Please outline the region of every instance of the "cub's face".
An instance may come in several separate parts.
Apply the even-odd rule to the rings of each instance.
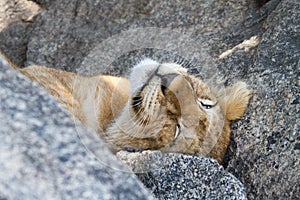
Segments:
[[[213,148],[222,132],[224,124],[224,115],[216,98],[212,93],[209,87],[200,79],[188,74],[184,68],[177,64],[171,63],[166,63],[160,64],[154,61],[148,59],[143,61],[133,69],[130,77],[131,87],[131,98],[129,101],[129,109],[131,125],[127,127],[126,132],[134,139],[135,143],[128,146],[141,149],[158,149],[165,152],[177,152],[202,154],[205,155]]]

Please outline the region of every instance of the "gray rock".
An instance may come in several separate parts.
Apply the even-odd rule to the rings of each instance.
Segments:
[[[128,165],[138,176],[142,181],[153,193],[157,199],[235,199],[239,200],[246,199],[246,194],[242,183],[229,173],[224,170],[215,160],[207,157],[201,157],[193,155],[187,155],[171,153],[165,154],[158,151],[144,151],[140,153],[130,153],[122,151],[117,154],[118,158]]]
[[[73,71],[91,73],[91,67],[94,73],[99,72],[96,67],[102,67],[103,59],[111,59],[114,61],[113,66],[121,66],[125,67],[130,66],[138,59],[146,55],[160,59],[171,60],[173,59],[171,55],[191,52],[184,57],[189,60],[193,58],[201,61],[199,67],[206,63],[206,57],[217,56],[221,52],[261,31],[261,22],[273,7],[266,9],[261,12],[257,10],[254,2],[244,0],[228,3],[216,0],[212,1],[204,1],[197,3],[193,3],[186,1],[179,1],[175,2],[151,0],[142,2],[137,0],[111,1],[81,1],[67,0],[63,3],[60,1],[54,1],[48,5],[46,10],[36,17],[35,24],[35,28],[32,34],[28,46],[26,66],[33,63]],[[145,42],[144,37],[148,42],[147,51],[143,50],[140,45],[128,50],[112,55],[106,52],[111,52],[111,45],[101,51],[100,60],[97,50],[97,46],[112,40],[113,37],[127,30],[147,27],[162,28],[169,28],[173,29],[180,34],[186,33],[193,42],[198,42],[194,45],[183,48],[181,45],[187,42],[187,38],[181,39],[179,43],[173,42],[162,49],[157,49],[157,46],[152,46],[151,42],[158,43],[166,39],[158,41],[157,38],[146,37],[152,32],[144,32],[138,40],[140,42]],[[126,41],[122,40],[112,43],[113,49],[118,49],[133,41]],[[172,50],[168,53],[160,53],[156,56],[150,53],[157,50]],[[82,64],[86,57],[91,54],[95,54],[94,59],[89,57],[89,61],[86,65]],[[134,53],[138,50],[139,54]],[[101,55],[107,53],[104,57]]]
[[[24,66],[26,59],[26,52],[28,41],[29,41],[30,33],[33,29],[33,20],[34,16],[41,12],[41,8],[37,5],[31,1],[17,0],[1,0],[0,3],[0,50],[6,54],[13,62],[19,66]]]
[[[153,199],[150,194],[138,180],[136,176],[116,159],[95,133],[87,130],[75,120],[70,117],[62,107],[57,105],[57,102],[42,89],[35,84],[25,78],[20,74],[10,69],[0,58],[0,151],[0,199],[105,199]]]
[[[249,199],[299,199],[300,197],[300,129],[300,78],[300,64],[299,60],[300,56],[300,2],[296,0],[292,1],[282,1],[275,11],[270,15],[265,23],[266,31],[263,35],[260,43],[254,55],[253,64],[249,63],[249,66],[244,75],[244,79],[247,79],[254,91],[254,95],[246,117],[234,126],[238,131],[234,131],[234,139],[237,146],[235,155],[228,166],[228,170],[238,177],[246,186]]]
[[[44,8],[48,9],[48,8],[53,2],[54,4],[56,0],[31,0],[34,2]]]

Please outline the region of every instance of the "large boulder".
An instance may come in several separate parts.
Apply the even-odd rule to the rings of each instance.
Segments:
[[[273,13],[266,20],[264,26],[266,30],[249,66],[246,70],[243,78],[249,82],[254,92],[253,98],[244,121],[239,122],[235,125],[234,140],[237,146],[234,154],[227,169],[234,174],[244,183],[247,188],[249,198],[254,199],[300,199],[300,193],[300,96],[300,64],[299,60],[300,56],[300,2],[295,0],[281,2]]]
[[[201,157],[194,155],[188,155],[172,153],[164,154],[158,151],[148,151],[133,153],[122,151],[117,154],[118,158],[128,165],[138,176],[146,186],[150,189],[157,199],[233,199],[240,200],[247,199],[244,187],[239,180],[229,173],[213,159],[206,157]]]
[[[153,199],[152,196],[132,172],[118,161],[99,138],[97,134],[87,130],[80,124],[66,113],[64,109],[58,105],[54,98],[49,95],[41,88],[10,68],[2,59],[0,55],[0,164],[0,199],[105,199]]]
[[[127,68],[142,56],[150,56],[159,59],[173,59],[175,53],[184,55],[185,59],[195,58],[205,63],[207,57],[217,56],[222,52],[257,33],[262,34],[261,22],[274,6],[270,6],[262,11],[258,10],[254,2],[243,0],[227,3],[223,1],[206,1],[195,3],[188,1],[178,1],[174,2],[153,0],[147,1],[128,0],[120,1],[99,1],[91,0],[87,1],[71,0],[62,1],[38,1],[41,5],[45,4],[46,9],[40,14],[35,17],[34,29],[30,34],[30,40],[28,45],[26,65],[37,64],[73,71],[93,73],[99,72],[99,66],[103,67],[103,60],[108,59],[115,61],[114,66],[121,66]],[[171,38],[175,41],[161,47],[156,45],[161,42],[170,41],[169,33],[144,30],[142,29],[151,27],[160,29],[169,28],[180,34],[188,35],[187,37]],[[134,42],[121,35],[124,39],[118,40],[119,34],[134,29],[138,29],[136,33],[138,37]],[[93,53],[98,56],[97,62],[89,61],[88,65],[81,65],[87,56]],[[125,48],[132,43],[137,45],[118,54],[111,54],[112,49]],[[100,52],[96,52],[100,44],[109,45]],[[151,36],[151,32],[159,36],[165,33],[166,37],[161,39]],[[159,50],[169,50],[170,54],[156,52]],[[191,44],[184,48],[183,46],[189,39]]]

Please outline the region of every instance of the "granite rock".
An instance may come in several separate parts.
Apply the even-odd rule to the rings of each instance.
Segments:
[[[148,1],[127,0],[121,1],[98,1],[94,0],[82,1],[67,0],[63,3],[57,0],[47,4],[47,8],[36,17],[34,30],[32,31],[28,47],[26,65],[37,64],[83,73],[96,73],[103,72],[98,67],[106,67],[106,59],[110,59],[108,64],[113,61],[113,66],[122,66],[125,70],[143,56],[147,55],[162,60],[173,60],[175,53],[183,55],[187,60],[196,59],[201,66],[210,61],[212,57],[216,56],[223,51],[258,33],[262,33],[261,29],[262,21],[275,5],[258,11],[254,2],[243,0],[233,2],[215,1],[204,1],[197,3],[182,1],[175,2],[154,0]],[[146,29],[136,35],[136,41],[124,39],[124,31],[147,28],[151,27],[159,29],[171,29],[179,35],[187,35],[176,40],[176,34],[172,41],[161,47],[151,43],[159,44],[164,41],[169,41],[167,32],[164,38],[149,37],[150,32]],[[172,52],[153,54],[149,53],[158,50],[167,50]],[[120,50],[121,47],[126,49],[116,54],[112,50]],[[188,40],[191,40],[190,44],[184,48]],[[105,49],[98,49],[104,45]],[[164,32],[155,35],[161,36]],[[133,47],[128,49],[128,45]]]
[[[0,3],[0,50],[6,54],[13,62],[19,66],[23,66],[26,61],[26,52],[30,34],[34,27],[33,22],[35,15],[42,11],[41,7],[31,1],[23,0],[1,0]]]
[[[235,199],[239,200],[246,199],[245,189],[239,180],[237,179],[229,173],[213,159],[206,157],[201,157],[193,155],[189,155],[170,153],[164,154],[158,151],[146,151],[138,153],[130,153],[122,151],[117,154],[118,158],[128,165],[137,175],[148,188],[150,189],[157,199]]]
[[[153,199],[152,196],[132,172],[112,155],[106,146],[99,138],[97,134],[87,130],[80,124],[66,113],[65,109],[58,105],[56,101],[40,87],[25,78],[20,74],[9,68],[0,57],[0,164],[0,199],[105,199]]]
[[[300,2],[296,0],[292,1],[282,1],[271,15],[267,19],[264,24],[266,30],[256,51],[252,63],[249,63],[248,68],[244,68],[245,72],[243,78],[249,82],[254,91],[254,95],[251,103],[245,118],[233,126],[239,131],[234,131],[234,140],[237,146],[235,155],[229,163],[228,170],[238,177],[245,185],[247,189],[249,199],[299,199],[300,197],[300,129],[300,78],[300,34]]]

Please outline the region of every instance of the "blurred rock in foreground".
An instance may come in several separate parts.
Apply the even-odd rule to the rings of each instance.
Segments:
[[[85,129],[65,112],[57,103],[54,99],[47,94],[44,90],[11,69],[3,63],[0,56],[0,162],[0,199],[114,199],[153,199],[146,189],[133,173],[112,155],[96,134]]]

